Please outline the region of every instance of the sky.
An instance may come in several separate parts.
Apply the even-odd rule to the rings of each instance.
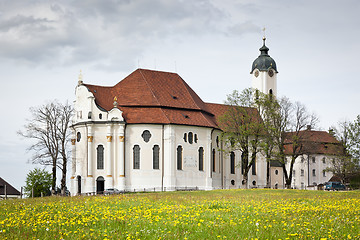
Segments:
[[[222,103],[233,90],[242,90],[251,86],[251,64],[258,56],[262,41],[264,27],[270,56],[276,61],[278,73],[278,96],[287,96],[290,100],[302,102],[311,113],[315,113],[319,118],[319,129],[325,130],[343,120],[353,121],[360,112],[360,82],[356,65],[359,59],[360,43],[360,16],[360,1],[356,0],[298,0],[131,0],[54,0],[0,0],[0,79],[1,83],[0,106],[0,176],[19,190],[25,185],[26,173],[38,166],[28,163],[32,153],[26,150],[32,142],[17,135],[30,117],[29,109],[53,100],[73,102],[75,89],[81,69],[84,83],[109,86],[114,85],[138,68],[144,68],[178,73],[205,102]]]

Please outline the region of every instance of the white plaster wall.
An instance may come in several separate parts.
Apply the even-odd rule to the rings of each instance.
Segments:
[[[329,180],[333,176],[331,172],[326,172],[324,178],[323,172],[326,168],[331,166],[331,162],[332,156],[320,154],[307,155],[303,155],[298,157],[294,164],[295,175],[292,180],[292,187],[299,189],[305,189],[306,187],[315,183],[318,185],[323,184]],[[313,176],[313,169],[317,170],[316,171],[316,176]],[[301,169],[305,170],[304,171],[304,176],[301,175]],[[315,162],[314,164],[311,157],[315,157]],[[287,164],[287,169],[289,169],[291,165]],[[323,161],[324,156],[325,158],[325,165]],[[307,164],[309,160],[309,165]],[[305,159],[302,161],[301,159]]]
[[[157,188],[158,192],[162,186],[162,170],[163,166],[162,163],[163,155],[162,153],[163,149],[162,138],[163,134],[162,125],[150,124],[130,124],[126,126],[125,135],[125,179],[126,189],[129,190],[149,188]],[[133,148],[136,144],[140,146],[140,169],[133,169]],[[159,158],[159,169],[153,169],[153,149],[154,145],[159,145],[160,149]],[[141,136],[144,130],[149,130],[151,134],[151,137],[147,143],[144,140]]]

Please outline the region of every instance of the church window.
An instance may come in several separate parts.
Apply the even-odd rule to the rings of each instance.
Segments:
[[[184,133],[184,138],[183,136],[184,142],[187,142],[187,133]]]
[[[99,119],[102,119],[102,114],[100,112],[99,116]]]
[[[304,169],[301,169],[301,176],[304,176]]]
[[[140,169],[140,149],[139,145],[134,145],[133,150],[133,169]]]
[[[190,132],[188,134],[188,141],[191,145],[193,142],[193,134],[194,133]]]
[[[235,186],[233,185],[235,185],[235,180],[231,180],[231,185]]]
[[[153,150],[153,169],[159,169],[159,147],[158,145],[154,145]]]
[[[92,112],[90,112],[92,111],[88,112],[88,119],[91,119],[92,117]]]
[[[80,142],[81,138],[81,133],[79,132],[77,132],[77,142]]]
[[[316,161],[315,157],[312,157],[312,163],[316,163]]]
[[[177,170],[182,170],[182,150],[183,152],[182,146],[178,146],[177,149]]]
[[[323,170],[323,177],[326,177],[326,170]]]
[[[326,162],[326,158],[324,156],[322,160],[325,165]]]
[[[104,149],[103,145],[98,145],[97,150],[97,169],[104,169]]]
[[[304,163],[304,159],[305,160],[303,156],[301,156],[301,163]]]
[[[278,175],[279,171],[278,173],[278,170],[275,170],[275,175]]]
[[[294,178],[295,176],[295,170],[293,170],[293,174],[292,174]]]
[[[312,175],[315,176],[316,176],[316,169],[313,169],[312,171]]]
[[[216,152],[214,148],[212,151],[212,171],[215,172],[216,168],[215,169],[216,163]]]
[[[216,144],[218,148],[219,146],[219,137],[217,135],[216,140]]]
[[[231,174],[235,174],[235,154],[236,153],[232,152],[230,154],[230,172]]]
[[[198,137],[196,133],[194,136],[194,142],[197,143],[198,139]]]
[[[256,175],[256,159],[254,159],[254,161],[252,163],[252,175]]]
[[[204,156],[204,152],[203,147],[200,147],[199,150],[199,171],[203,171],[204,170],[203,168]]]
[[[143,139],[146,143],[149,142],[150,138],[151,138],[151,134],[149,130],[144,130],[141,136],[142,136]]]

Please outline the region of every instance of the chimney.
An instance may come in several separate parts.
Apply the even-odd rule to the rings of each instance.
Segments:
[[[307,130],[310,131],[311,131],[311,125],[307,125]]]

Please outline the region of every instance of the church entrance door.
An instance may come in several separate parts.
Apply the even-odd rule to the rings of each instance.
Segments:
[[[103,194],[104,190],[104,182],[105,182],[104,178],[100,176],[100,177],[97,178],[96,183],[97,181],[96,193],[99,194]]]

